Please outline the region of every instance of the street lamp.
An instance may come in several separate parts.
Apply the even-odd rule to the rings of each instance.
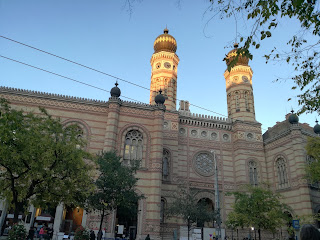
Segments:
[[[218,171],[216,155],[214,151],[215,150],[211,150],[211,154],[213,154],[214,163],[215,167],[215,207],[217,215],[217,221],[216,219],[217,227],[217,239],[221,239],[221,223],[220,206],[219,194],[218,181]]]

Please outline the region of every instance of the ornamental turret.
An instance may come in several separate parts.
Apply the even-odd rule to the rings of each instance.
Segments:
[[[255,112],[253,91],[252,84],[252,75],[253,73],[251,68],[248,64],[249,60],[248,58],[239,54],[238,59],[234,67],[229,70],[227,69],[224,74],[225,79],[226,83],[227,101],[228,109],[228,117],[235,120],[250,121],[255,121]],[[234,49],[229,52],[224,59],[228,67],[237,56],[238,54],[238,44],[234,44]]]
[[[152,56],[150,61],[152,69],[151,77],[150,96],[150,104],[155,104],[155,98],[160,90],[162,90],[162,94],[165,98],[165,105],[167,110],[176,110],[177,81],[177,68],[179,63],[179,59],[177,55],[176,56],[177,44],[175,38],[169,34],[169,31],[166,27],[163,34],[159,35],[155,40],[154,45],[154,52]]]

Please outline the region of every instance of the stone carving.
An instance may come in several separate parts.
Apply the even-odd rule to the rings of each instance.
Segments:
[[[213,157],[207,153],[200,153],[196,155],[194,159],[194,165],[196,172],[203,176],[210,176],[214,174],[214,164]]]

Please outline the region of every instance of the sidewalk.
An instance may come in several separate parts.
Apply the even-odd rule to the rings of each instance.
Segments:
[[[8,237],[9,236],[0,236],[0,240],[6,240]]]

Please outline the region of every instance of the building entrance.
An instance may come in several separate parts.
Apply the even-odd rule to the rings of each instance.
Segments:
[[[116,237],[125,237],[131,240],[132,240],[136,239],[137,231],[137,222],[138,204],[134,204],[129,207],[121,207],[117,209],[116,222],[116,229],[115,234],[116,232]]]

